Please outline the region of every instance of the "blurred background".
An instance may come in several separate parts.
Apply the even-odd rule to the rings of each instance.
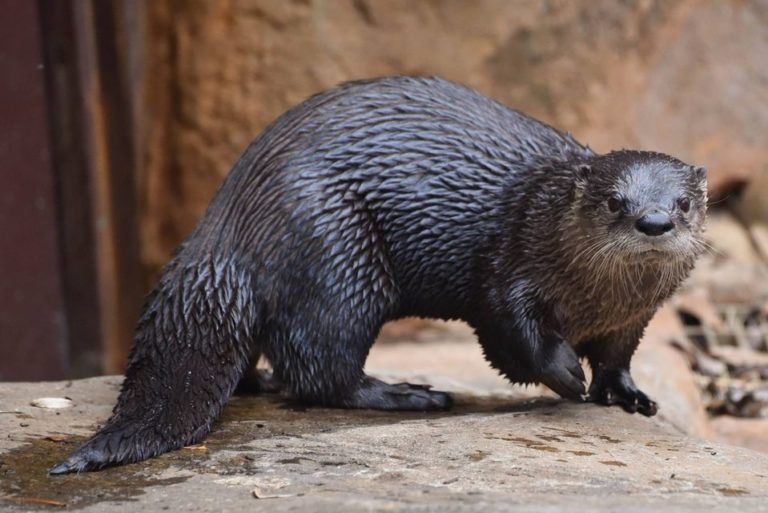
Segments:
[[[273,119],[308,96],[347,80],[395,74],[438,75],[461,83],[569,132],[599,152],[625,147],[662,151],[709,169],[711,211],[708,234],[713,248],[673,304],[674,317],[664,328],[695,370],[711,411],[748,411],[746,416],[768,416],[768,272],[768,2],[761,0],[546,0],[3,0],[6,13],[0,25],[0,381],[61,379],[122,372],[139,307],[178,243],[191,231],[224,176],[249,142]],[[395,339],[452,327],[408,320],[386,327],[383,338]],[[729,397],[734,380],[748,382],[737,396]]]

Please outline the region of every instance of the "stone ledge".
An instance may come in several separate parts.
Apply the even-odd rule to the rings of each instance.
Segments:
[[[476,344],[425,342],[415,345],[381,345],[371,354],[371,367],[418,380],[410,366],[419,366],[419,359],[447,355],[442,376],[427,365],[422,379],[463,391],[454,410],[443,414],[394,413],[308,409],[271,397],[237,397],[231,401],[222,420],[203,446],[177,451],[149,461],[96,473],[52,478],[44,472],[91,433],[108,415],[117,393],[120,377],[95,378],[70,382],[1,384],[0,411],[0,437],[0,495],[52,500],[83,511],[105,512],[181,510],[188,511],[306,511],[339,513],[349,511],[558,511],[575,508],[592,511],[765,511],[768,492],[768,455],[708,441],[684,432],[671,417],[644,418],[612,408],[562,402],[548,397],[532,399],[506,387],[477,357]],[[669,361],[670,356],[653,349],[650,356],[638,354],[637,372],[646,388],[667,371],[655,358]],[[53,395],[70,397],[76,406],[63,410],[45,410],[29,405],[34,398]],[[0,507],[21,512],[44,506],[4,499]],[[670,381],[658,379],[667,389],[665,397],[670,396]]]

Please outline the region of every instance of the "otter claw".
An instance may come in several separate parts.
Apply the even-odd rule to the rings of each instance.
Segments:
[[[646,416],[654,416],[658,410],[658,404],[637,388],[626,369],[597,372],[590,387],[588,401],[608,406],[619,405],[628,413],[640,413]]]
[[[542,371],[540,381],[562,397],[574,400],[579,400],[583,398],[586,392],[585,385],[586,378],[577,356],[571,347],[564,343],[557,343],[553,348]]]

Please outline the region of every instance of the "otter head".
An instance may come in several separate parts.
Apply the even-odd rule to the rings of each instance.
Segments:
[[[703,226],[707,203],[706,172],[704,168],[691,166],[669,156],[651,152],[622,150],[596,156],[574,166],[575,206],[578,210],[579,228],[587,239],[626,261],[691,262],[703,250]]]

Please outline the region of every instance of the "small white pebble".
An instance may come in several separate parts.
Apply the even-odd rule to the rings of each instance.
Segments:
[[[65,397],[43,397],[31,401],[31,405],[36,407],[50,409],[61,409],[68,408],[73,406],[73,401]]]

